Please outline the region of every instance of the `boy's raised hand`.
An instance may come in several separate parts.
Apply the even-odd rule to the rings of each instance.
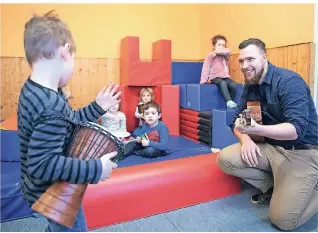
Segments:
[[[121,101],[117,98],[121,95],[121,91],[120,90],[117,94],[116,92],[119,87],[119,85],[115,85],[114,83],[111,83],[107,88],[105,87],[100,91],[96,98],[96,103],[105,111],[106,111],[112,106],[120,102]]]

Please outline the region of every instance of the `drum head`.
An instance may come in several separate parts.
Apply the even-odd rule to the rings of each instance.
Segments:
[[[129,132],[117,131],[112,131],[111,133],[115,136],[119,138],[125,138],[130,136],[130,133]]]

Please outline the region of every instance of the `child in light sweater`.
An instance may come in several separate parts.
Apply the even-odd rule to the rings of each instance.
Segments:
[[[131,136],[129,132],[127,132],[126,123],[126,117],[124,113],[120,111],[120,105],[119,103],[109,108],[108,112],[101,117],[102,121],[102,126],[104,127],[110,132],[114,135],[119,138],[123,138]]]
[[[226,102],[227,108],[235,108],[237,104],[234,101],[236,95],[236,91],[237,85],[231,78],[229,74],[228,61],[229,56],[230,52],[228,48],[226,48],[226,43],[227,41],[225,37],[221,35],[218,35],[212,38],[213,52],[208,55],[205,60],[203,66],[200,81],[201,85],[206,83],[211,84],[216,84],[220,89]]]

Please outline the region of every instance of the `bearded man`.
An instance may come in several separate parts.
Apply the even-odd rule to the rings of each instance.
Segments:
[[[217,159],[218,165],[225,173],[239,177],[259,189],[261,193],[251,197],[251,202],[259,204],[270,204],[269,211],[269,216],[272,223],[282,230],[292,230],[308,221],[318,210],[318,131],[317,127],[318,121],[317,112],[309,88],[300,75],[290,70],[274,66],[267,60],[265,43],[258,39],[249,39],[242,42],[239,46],[239,58],[240,68],[244,75],[245,83],[232,126],[233,131],[240,142],[227,147],[220,151]],[[251,119],[251,125],[246,126],[240,117],[242,113],[247,107],[249,101],[259,102],[261,109],[262,124]],[[264,139],[263,143],[253,141],[252,134]]]

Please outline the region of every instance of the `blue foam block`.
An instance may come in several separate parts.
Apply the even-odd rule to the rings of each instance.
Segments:
[[[181,136],[169,136],[168,149],[172,152],[168,155],[163,157],[154,158],[150,159],[151,158],[144,158],[139,156],[131,155],[126,158],[125,159],[118,162],[118,167],[124,167],[142,164],[146,164],[150,163],[176,159],[205,154],[209,154],[212,153],[210,147],[187,139]]]
[[[228,146],[238,142],[238,140],[228,125],[232,123],[235,112],[236,111],[232,109],[230,110],[213,110],[212,127],[212,147],[222,149]]]
[[[226,124],[228,127],[231,123],[232,124],[235,113],[235,110],[237,109],[226,109]]]
[[[200,82],[200,78],[203,64],[203,62],[172,62],[172,84],[181,84],[198,83]]]
[[[29,206],[27,202],[23,199],[20,182],[21,180],[21,162],[5,162],[1,161],[1,203],[1,222],[3,222],[17,219],[31,216],[34,212]]]
[[[213,84],[187,84],[187,108],[196,111],[207,111],[215,109],[226,109],[226,103],[222,94],[218,86]],[[237,102],[241,93],[243,88],[242,84],[238,84],[237,87],[237,92],[235,100],[235,102]]]
[[[187,97],[186,92],[187,94],[187,89],[185,88],[187,88],[186,84],[178,84],[180,92],[179,91],[180,99],[180,107],[185,108],[186,108],[187,104],[187,100],[186,99]]]
[[[0,131],[1,147],[1,161],[10,162],[19,162],[21,161],[20,148],[20,142],[18,134],[18,131],[2,130]]]

